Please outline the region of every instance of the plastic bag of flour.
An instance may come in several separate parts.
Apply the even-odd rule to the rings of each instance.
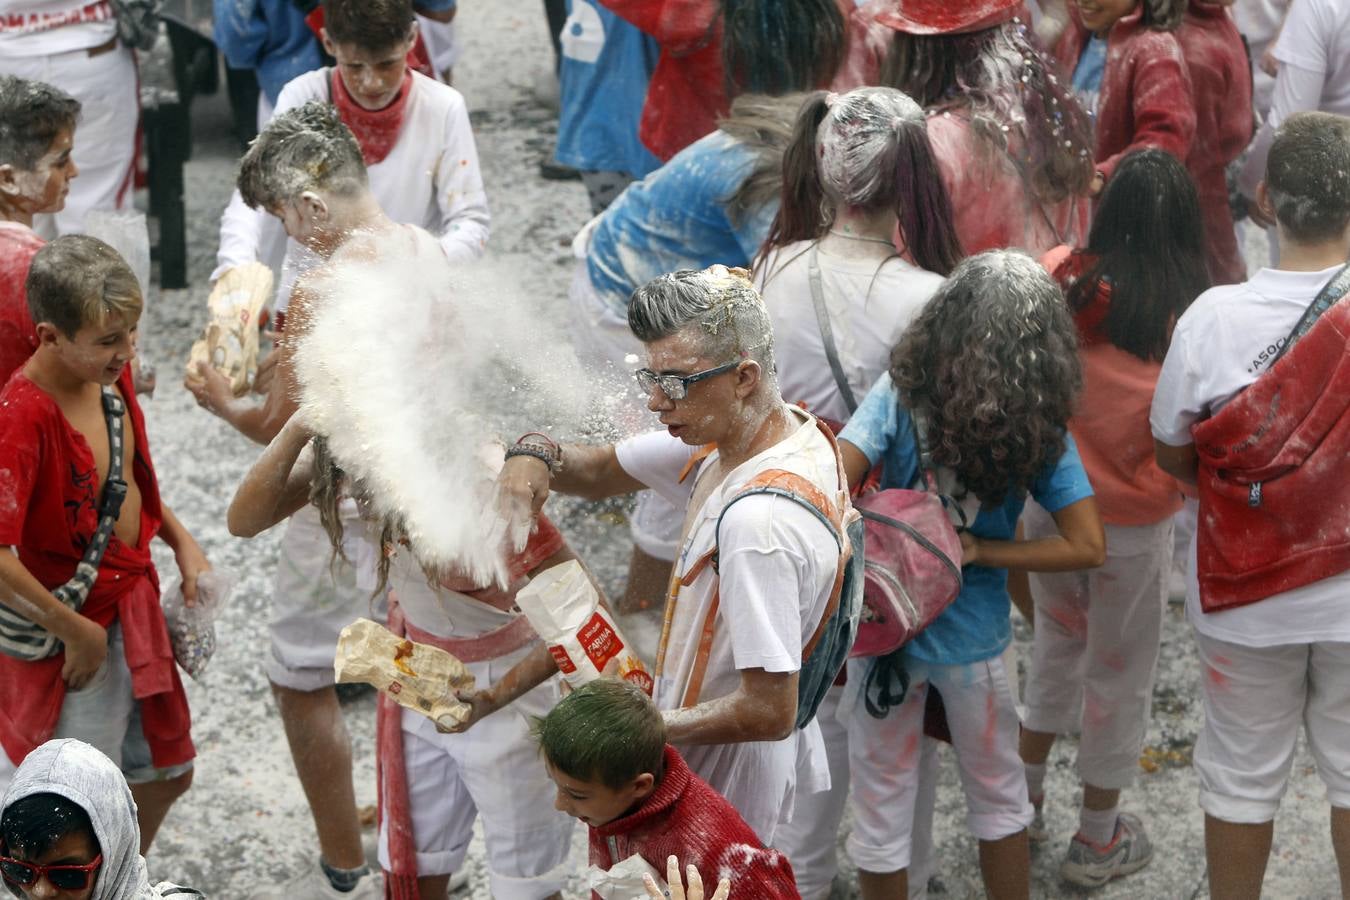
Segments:
[[[617,676],[638,685],[650,696],[653,686],[652,678],[607,611],[600,606],[598,593],[578,561],[572,560],[539,573],[516,595],[516,603],[548,647],[566,680],[575,688],[599,677],[608,665],[615,664]]]
[[[586,872],[589,888],[604,900],[632,900],[649,896],[644,883],[644,875],[651,874],[659,890],[665,890],[667,886],[663,874],[649,864],[644,858],[636,853],[606,871],[592,864]]]
[[[162,603],[175,660],[193,679],[200,680],[216,648],[214,622],[231,596],[234,586],[234,576],[216,569],[210,569],[198,575],[196,603],[191,607],[185,606],[181,580],[176,580],[165,594]]]

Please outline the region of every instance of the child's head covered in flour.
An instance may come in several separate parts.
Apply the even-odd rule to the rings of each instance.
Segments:
[[[986,505],[999,505],[1010,492],[1024,492],[1045,468],[1064,454],[1066,427],[1082,380],[1075,327],[1058,285],[1036,261],[1020,251],[1000,250],[980,253],[963,261],[907,330],[892,354],[890,375],[907,409],[927,419],[927,437],[934,464],[952,469],[966,489]]]
[[[70,180],[79,174],[70,154],[81,103],[53,85],[0,74],[0,219],[31,221],[32,214],[58,212],[64,207]]]
[[[628,813],[654,792],[663,778],[667,729],[661,714],[641,688],[627,681],[608,677],[596,679],[571,692],[547,715],[537,720],[534,728],[549,774],[557,787],[556,807],[593,827],[602,826]]]
[[[265,210],[280,219],[288,235],[326,258],[347,236],[337,224],[351,216],[343,214],[372,202],[366,169],[358,142],[330,104],[315,100],[274,117],[252,143],[239,164],[238,185],[242,199],[252,208]]]
[[[830,231],[842,210],[881,216],[894,214],[904,248],[918,267],[947,276],[962,256],[950,200],[929,141],[924,110],[903,92],[888,87],[865,87],[843,94],[818,92],[807,98],[799,113],[792,140],[784,154],[781,205],[761,254],[797,241],[818,239]]]
[[[1258,188],[1257,203],[1269,208],[1278,224],[1280,241],[1308,245],[1345,240],[1350,229],[1350,118],[1323,112],[1307,112],[1293,115],[1278,129],[1268,157],[1265,179]]]

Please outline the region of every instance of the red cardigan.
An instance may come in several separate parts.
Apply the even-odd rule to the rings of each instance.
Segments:
[[[1196,126],[1190,79],[1178,40],[1172,34],[1143,27],[1139,8],[1115,22],[1107,36],[1107,56],[1098,107],[1094,157],[1097,169],[1109,180],[1121,158],[1130,151],[1148,147],[1159,147],[1184,162],[1189,155]],[[1079,19],[1075,6],[1069,3],[1071,22],[1056,46],[1055,55],[1062,68],[1062,77],[1071,78],[1090,35]]]
[[[731,878],[731,897],[751,900],[801,900],[789,861],[777,851],[765,848],[731,804],[689,769],[679,752],[667,744],[665,751],[665,773],[653,793],[632,813],[589,831],[590,863],[606,870],[636,853],[663,874],[666,870],[668,856],[677,856],[682,867],[695,865],[710,893],[721,877]]]
[[[1206,258],[1211,278],[1215,284],[1237,283],[1246,280],[1246,265],[1238,247],[1228,200],[1226,167],[1243,152],[1253,135],[1252,74],[1242,39],[1226,8],[1215,3],[1192,0],[1177,34],[1191,79],[1196,122],[1195,137],[1185,163],[1196,184],[1204,222]]]

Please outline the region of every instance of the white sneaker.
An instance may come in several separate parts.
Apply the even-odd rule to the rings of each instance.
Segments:
[[[362,877],[352,891],[343,893],[335,889],[319,866],[315,865],[303,873],[282,884],[254,893],[250,900],[384,900],[383,875],[373,867],[370,874]]]

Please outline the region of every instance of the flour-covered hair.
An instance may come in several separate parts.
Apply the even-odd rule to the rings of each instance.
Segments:
[[[715,265],[703,271],[683,270],[657,277],[635,291],[629,303],[628,318],[630,330],[642,343],[649,343],[689,329],[698,334],[703,356],[721,363],[753,358],[770,376],[774,371],[772,348],[773,336],[768,310],[745,269]]]
[[[844,208],[867,211],[894,208],[905,246],[917,266],[946,276],[962,257],[951,203],[928,138],[924,111],[913,99],[893,88],[865,87],[841,95],[819,92],[808,97],[800,110],[792,141],[784,153],[781,204],[761,253],[799,241],[820,239],[831,227],[837,210]]]
[[[1035,47],[1024,24],[1011,22],[992,28],[964,34],[919,35],[897,32],[882,68],[881,82],[904,91],[933,115],[962,113],[968,116],[988,160],[1007,152],[1022,171],[1029,192],[1041,202],[1056,203],[1069,196],[1083,193],[1093,177],[1091,121],[1051,61]]]
[[[892,354],[890,374],[906,408],[926,417],[932,461],[955,472],[966,489],[986,505],[1000,505],[1009,493],[1024,493],[1045,468],[1064,453],[1066,427],[1082,380],[1074,322],[1057,284],[1035,260],[1020,251],[993,250],[967,258],[954,271],[907,330]]]
[[[48,151],[60,133],[74,128],[81,109],[81,103],[59,88],[43,82],[29,80],[8,75],[0,75],[0,163],[31,171]]]
[[[34,256],[24,286],[29,313],[34,323],[50,323],[67,337],[73,337],[85,325],[103,329],[111,319],[129,325],[139,321],[143,307],[143,298],[139,282],[127,262],[108,244],[92,236],[73,234],[60,236],[42,246]]]
[[[1293,239],[1305,243],[1315,243],[1343,236],[1350,221],[1350,118],[1323,112],[1306,112],[1291,116],[1278,130],[1268,155],[1265,182],[1279,222]]]
[[[241,161],[238,174],[238,187],[244,201],[252,208],[274,211],[308,191],[350,196],[368,185],[367,174],[359,145],[332,105],[320,100],[313,100],[273,118],[251,144]]]

